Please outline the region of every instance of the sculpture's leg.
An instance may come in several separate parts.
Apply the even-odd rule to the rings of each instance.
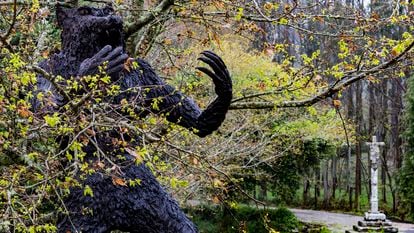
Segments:
[[[57,226],[58,228],[58,233],[69,233],[67,232],[74,233],[108,233],[110,232],[109,228],[105,224],[105,222],[101,221],[97,218],[95,216],[82,213],[82,211],[78,212],[73,211],[73,209],[77,208],[73,205],[66,203],[67,207],[68,205],[71,210],[71,214],[69,218],[69,216],[63,216],[59,218]],[[73,199],[73,203],[77,202]]]
[[[100,173],[96,173],[88,177],[83,183],[91,188],[93,192],[93,196],[85,196],[82,189],[73,189],[70,194],[65,200],[66,207],[71,213],[71,219],[75,226],[83,232],[105,232],[108,230],[119,230],[131,232],[150,233],[190,233],[197,232],[197,228],[193,224],[180,209],[176,201],[163,189],[149,169],[143,164],[136,166],[132,160],[130,165],[121,168],[123,175],[118,177],[105,175]],[[65,232],[70,223],[67,216],[59,222],[59,232]],[[141,180],[141,184],[134,186],[129,185],[128,179],[136,180],[137,179]],[[122,179],[126,185],[121,182],[113,182],[117,179]]]

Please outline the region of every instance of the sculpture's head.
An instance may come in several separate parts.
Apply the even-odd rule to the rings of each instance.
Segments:
[[[97,51],[89,51],[90,49],[95,50],[103,48],[106,45],[110,45],[114,48],[118,46],[124,46],[123,32],[122,30],[123,22],[120,16],[114,14],[113,8],[109,6],[102,8],[97,8],[85,6],[77,8],[64,8],[58,5],[56,9],[57,22],[62,31],[62,49],[76,50],[80,50],[86,53],[93,53]]]

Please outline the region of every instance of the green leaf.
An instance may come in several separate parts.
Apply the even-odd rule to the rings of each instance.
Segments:
[[[243,16],[243,13],[244,9],[242,8],[238,8],[238,11],[235,17],[235,18],[236,21],[240,21]]]
[[[84,196],[88,196],[92,197],[94,196],[93,191],[90,187],[91,186],[87,185],[84,187],[84,193],[83,191]]]
[[[44,118],[48,126],[49,125],[51,127],[55,127],[59,122],[60,124],[60,120],[61,120],[58,114],[59,113],[54,113],[53,116],[49,116],[49,115],[44,116]]]

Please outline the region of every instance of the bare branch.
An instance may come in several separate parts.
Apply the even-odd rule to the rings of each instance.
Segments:
[[[124,32],[125,36],[126,39],[133,34],[138,31],[138,30],[151,22],[156,19],[156,17],[167,10],[174,4],[174,0],[162,0],[154,9],[149,12],[146,13],[136,21],[133,23],[125,26]]]
[[[38,74],[43,76],[46,79],[52,83],[52,84],[63,97],[65,101],[67,101],[71,99],[65,91],[65,90],[55,83],[55,77],[51,74],[49,73],[45,70],[38,66],[34,65],[26,67],[28,68],[28,69]]]
[[[322,100],[332,96],[342,90],[346,87],[354,83],[367,77],[367,76],[375,74],[384,70],[396,64],[402,60],[402,57],[406,55],[414,46],[414,41],[412,41],[405,50],[395,57],[386,62],[367,70],[363,70],[359,72],[359,74],[354,76],[350,75],[346,75],[341,78],[341,82],[336,83],[330,87],[316,95],[310,98],[302,100],[290,101],[284,101],[279,103],[267,102],[249,102],[233,103],[230,107],[230,109],[267,109],[278,108],[299,107],[310,106]]]
[[[0,40],[5,46],[9,51],[13,52],[13,48],[11,46],[7,41],[7,39],[11,33],[15,25],[17,17],[17,0],[14,0],[13,3],[13,15],[12,20],[8,29],[4,35],[0,35]]]

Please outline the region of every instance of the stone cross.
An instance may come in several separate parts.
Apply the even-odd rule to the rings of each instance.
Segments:
[[[370,146],[370,150],[371,170],[371,197],[370,201],[371,207],[370,213],[376,215],[374,214],[379,214],[378,207],[378,170],[380,154],[380,150],[379,146],[383,146],[386,144],[383,142],[377,142],[377,140],[376,136],[372,136],[372,142],[367,142],[366,144]]]

